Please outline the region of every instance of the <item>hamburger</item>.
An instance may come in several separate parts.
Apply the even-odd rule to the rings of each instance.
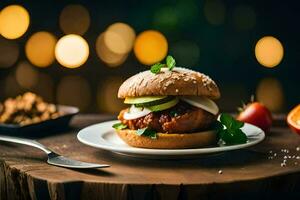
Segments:
[[[158,71],[148,70],[137,74],[127,79],[120,87],[118,93],[118,98],[124,99],[124,103],[129,106],[118,114],[119,123],[113,126],[120,138],[130,146],[143,148],[174,149],[195,148],[209,146],[217,143],[217,134],[213,127],[216,121],[219,111],[218,107],[214,101],[220,97],[220,93],[217,85],[211,78],[202,73],[185,68],[177,67],[167,68],[163,67]]]

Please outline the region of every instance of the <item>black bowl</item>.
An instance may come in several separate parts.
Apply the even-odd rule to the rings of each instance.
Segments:
[[[64,114],[54,119],[51,119],[43,121],[36,123],[26,125],[10,124],[6,124],[0,123],[0,134],[7,135],[19,136],[28,137],[39,137],[46,136],[50,134],[57,133],[68,129],[69,127],[70,121],[74,115],[78,114],[79,110],[77,107],[68,106],[62,105],[57,105],[59,111],[63,113]]]

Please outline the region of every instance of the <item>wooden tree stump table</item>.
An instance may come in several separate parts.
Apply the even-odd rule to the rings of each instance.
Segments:
[[[300,199],[300,156],[300,151],[295,150],[300,144],[300,137],[290,131],[284,122],[284,118],[280,117],[281,121],[277,121],[270,134],[262,143],[251,148],[219,154],[214,156],[185,160],[150,160],[124,157],[84,145],[77,141],[76,136],[79,129],[91,124],[109,119],[100,115],[80,115],[73,120],[74,130],[38,139],[42,143],[61,154],[79,160],[90,162],[111,164],[111,168],[87,170],[74,170],[47,165],[45,154],[37,149],[25,146],[0,142],[0,199],[39,199],[43,200],[52,199],[105,199],[220,199],[273,199],[277,199],[282,196],[286,199]],[[286,166],[280,166],[286,156]],[[281,150],[288,149],[288,153]]]

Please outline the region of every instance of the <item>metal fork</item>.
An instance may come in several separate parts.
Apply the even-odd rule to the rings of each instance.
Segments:
[[[99,164],[83,162],[71,159],[60,155],[53,152],[49,149],[40,143],[35,140],[28,139],[15,137],[7,136],[0,135],[0,141],[3,141],[15,143],[22,144],[30,146],[35,147],[45,152],[48,156],[48,158],[47,163],[52,165],[69,168],[75,168],[79,169],[90,168],[101,168],[110,167],[110,165],[103,164]]]

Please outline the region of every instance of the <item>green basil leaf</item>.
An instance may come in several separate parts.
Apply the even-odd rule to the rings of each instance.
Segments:
[[[136,134],[140,136],[143,135],[147,128],[148,127],[142,129],[138,129],[136,132]]]
[[[177,117],[179,114],[176,112],[178,111],[172,110],[170,112],[171,117]]]
[[[219,139],[220,139],[226,143],[227,145],[238,144],[246,143],[247,142],[247,138],[246,134],[240,128],[244,126],[244,123],[237,120],[228,114],[222,113],[220,116],[220,120],[219,124],[218,121],[215,126],[215,128],[218,132]]]
[[[121,123],[117,123],[112,126],[112,127],[118,130],[121,130],[127,128],[127,125]]]
[[[159,73],[161,70],[161,68],[165,66],[166,65],[159,63],[155,63],[157,64],[152,65],[150,71],[155,74]]]
[[[237,139],[235,140],[236,144],[239,144],[246,143],[248,139],[246,135],[241,129],[237,129],[235,133]]]
[[[232,125],[233,128],[234,126],[234,129],[238,129],[243,127],[244,126],[244,122],[243,122],[237,120],[233,120]]]
[[[169,54],[166,59],[166,63],[169,70],[171,70],[175,67],[176,63],[175,59],[171,56]]]
[[[147,128],[140,129],[139,128],[136,132],[137,135],[142,136],[150,137],[152,139],[157,139],[157,135],[155,131],[146,127]]]
[[[155,131],[151,130],[147,131],[144,133],[144,136],[150,137],[152,139],[157,139],[157,135]]]
[[[219,131],[223,130],[224,128],[223,124],[221,122],[217,121],[216,121],[213,126],[213,129]]]
[[[223,113],[220,115],[220,120],[223,125],[226,126],[227,129],[231,129],[232,123],[233,119],[234,121],[233,116],[232,118],[229,114]]]

